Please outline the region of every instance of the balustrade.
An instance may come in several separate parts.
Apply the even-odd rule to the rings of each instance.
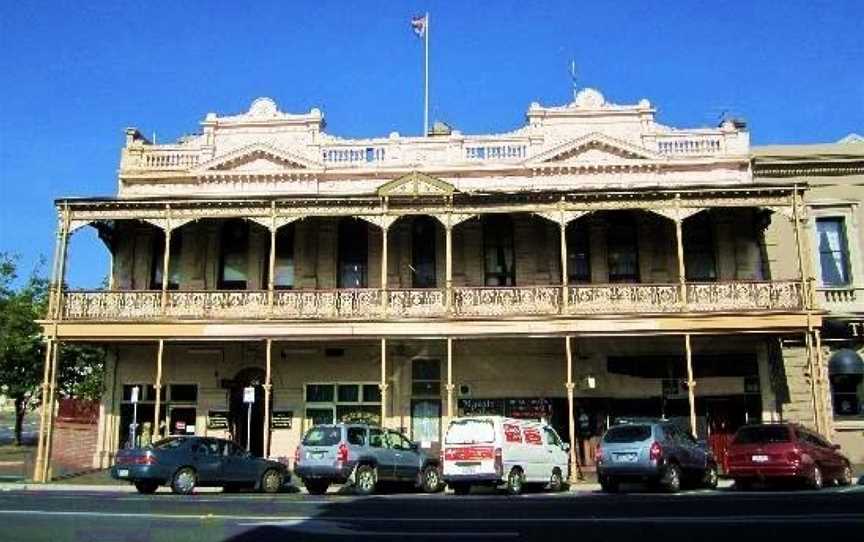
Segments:
[[[367,147],[325,148],[322,152],[322,158],[325,163],[338,164],[371,163],[384,161],[386,156],[386,148],[378,146],[369,146]]]
[[[668,155],[707,155],[720,154],[723,150],[722,136],[707,136],[694,135],[690,136],[661,137],[657,143],[659,152]]]
[[[476,145],[465,146],[465,158],[472,161],[487,160],[524,160],[527,156],[527,145],[519,143],[497,143],[499,144]]]
[[[164,309],[159,291],[70,291],[63,294],[62,319],[99,321],[173,318],[188,319],[262,319],[359,320],[365,319],[509,317],[554,315],[635,314],[801,310],[804,306],[803,287],[799,281],[754,281],[750,282],[690,283],[685,284],[686,299],[682,301],[680,284],[595,284],[560,286],[494,287],[457,287],[452,289],[451,304],[447,304],[447,291],[442,289],[373,289],[311,290],[278,290],[273,293],[272,305],[267,291],[169,291]],[[841,297],[844,302],[854,298],[854,291]]]
[[[139,166],[141,169],[154,170],[171,170],[176,169],[180,170],[189,169],[198,165],[200,156],[198,151],[178,150],[159,148],[145,151],[141,156]]]

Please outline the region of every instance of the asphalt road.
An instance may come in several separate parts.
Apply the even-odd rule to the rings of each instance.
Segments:
[[[315,497],[303,494],[257,495],[202,494],[185,497],[163,494],[148,496],[108,492],[0,491],[0,541],[30,541],[206,541],[385,540],[596,540],[732,541],[755,540],[774,542],[821,537],[859,539],[864,531],[864,485],[819,491],[757,491],[742,493],[729,490],[685,492],[674,495],[647,493],[607,495],[596,492],[579,492],[550,495],[541,493],[512,497],[500,495],[473,495],[469,496],[396,494],[365,497],[334,495]]]

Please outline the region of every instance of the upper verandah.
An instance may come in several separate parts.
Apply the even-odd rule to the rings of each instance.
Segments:
[[[206,115],[201,133],[172,144],[154,145],[133,128],[128,129],[120,166],[120,197],[134,197],[198,194],[236,194],[371,195],[384,183],[412,170],[435,175],[462,191],[535,191],[549,188],[569,190],[604,187],[625,188],[712,184],[737,184],[750,181],[748,164],[749,136],[744,125],[727,119],[718,128],[675,129],[655,122],[656,111],[646,99],[634,105],[611,104],[595,89],[582,89],[566,106],[552,107],[530,104],[525,126],[503,134],[467,135],[455,130],[434,130],[426,137],[406,137],[394,132],[387,137],[360,139],[340,138],[324,132],[324,116],[317,108],[303,114],[283,113],[271,98],[257,98],[246,113],[230,116]],[[526,178],[550,178],[550,182],[530,181]]]

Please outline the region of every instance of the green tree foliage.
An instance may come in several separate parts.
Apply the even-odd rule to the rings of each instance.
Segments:
[[[0,252],[0,393],[12,399],[14,403],[16,417],[15,430],[16,443],[20,445],[23,419],[27,412],[40,405],[45,352],[45,344],[38,321],[46,315],[50,282],[40,274],[41,263],[20,286],[16,287],[17,271],[17,258]],[[104,354],[103,349],[87,345],[63,345],[59,362],[58,387],[62,395],[92,399],[96,399],[101,395],[104,369]]]

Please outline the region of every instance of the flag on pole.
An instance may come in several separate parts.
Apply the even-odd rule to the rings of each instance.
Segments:
[[[411,27],[413,31],[419,38],[423,38],[425,36],[427,25],[427,18],[424,14],[423,16],[416,16],[412,17],[411,22]]]

